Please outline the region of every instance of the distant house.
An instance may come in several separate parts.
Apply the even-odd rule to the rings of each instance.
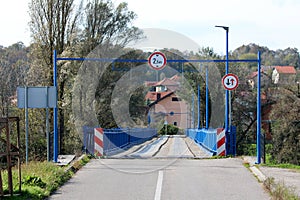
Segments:
[[[252,72],[247,78],[248,79],[247,82],[249,86],[250,86],[252,90],[253,89],[256,87],[257,87],[257,83],[258,71],[254,71],[256,72]],[[264,87],[270,84],[271,84],[271,77],[268,76],[268,74],[266,74],[262,69],[261,74],[261,87]]]
[[[294,83],[296,79],[296,75],[297,73],[294,67],[292,66],[275,66],[273,67],[272,78],[272,82],[275,84],[292,84]]]
[[[147,100],[147,104],[149,104],[167,95],[171,92],[178,90],[180,87],[180,83],[179,81],[180,77],[176,75],[170,78],[164,78],[163,80],[156,82],[148,81],[144,84],[148,87],[150,87],[150,91],[146,94],[145,99]]]
[[[188,107],[187,103],[176,94],[176,93],[180,88],[179,76],[174,76],[170,78],[165,78],[158,82],[154,83],[146,82],[146,85],[151,87],[150,91],[146,94],[145,98],[149,107],[150,117],[151,115],[151,121],[157,117],[155,116],[161,116],[160,120],[164,120],[165,123],[174,125],[184,129],[189,127],[187,122],[188,116]]]

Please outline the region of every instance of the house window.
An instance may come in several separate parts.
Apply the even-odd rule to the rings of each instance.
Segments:
[[[173,125],[176,126],[177,126],[177,122],[174,122]]]
[[[161,97],[161,94],[159,93],[157,93],[157,99],[158,101]]]
[[[172,101],[181,101],[181,99],[177,97],[172,97]]]

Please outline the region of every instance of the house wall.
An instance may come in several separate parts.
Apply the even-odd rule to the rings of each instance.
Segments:
[[[271,84],[272,80],[271,82],[271,78],[267,77],[269,76],[263,73],[261,73],[261,87],[266,87]],[[257,87],[257,81],[258,77],[256,75],[254,78],[250,79],[249,83],[251,82],[253,84],[250,84],[252,87],[252,89],[256,87]]]
[[[293,84],[295,82],[296,78],[296,74],[286,73],[288,74],[280,73],[275,69],[274,68],[272,75],[272,80],[274,84]]]
[[[277,70],[275,68],[272,73],[272,80],[274,84],[278,84],[279,80],[279,74]]]
[[[180,128],[185,129],[188,127],[190,122],[188,120],[189,118],[188,107],[185,101],[183,100],[179,101],[175,101],[171,99],[174,98],[180,98],[173,94],[163,99],[156,104],[155,103],[153,112],[157,113],[161,112],[162,113],[168,113],[168,114],[165,118],[166,121],[167,119],[168,124],[172,124],[177,126]],[[170,115],[171,112],[175,113],[173,114],[175,115]]]

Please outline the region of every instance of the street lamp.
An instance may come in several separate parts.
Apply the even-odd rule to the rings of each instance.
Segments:
[[[229,132],[229,123],[232,123],[230,122],[229,121],[229,113],[230,115],[229,106],[229,90],[226,90],[225,95],[225,131],[228,132]],[[229,72],[229,63],[228,59],[229,61],[228,52],[228,37],[229,27],[225,26],[216,26],[214,27],[223,28],[226,32],[226,59],[225,72],[226,76]]]

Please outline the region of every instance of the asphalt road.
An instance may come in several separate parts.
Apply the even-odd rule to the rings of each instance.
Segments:
[[[242,160],[236,158],[222,159],[191,159],[193,153],[189,153],[189,148],[182,148],[188,143],[183,143],[184,138],[180,138],[157,142],[156,144],[164,144],[157,152],[153,154],[154,157],[149,157],[150,153],[146,150],[139,149],[139,151],[146,153],[147,157],[143,157],[142,153],[138,156],[143,159],[107,159],[93,160],[80,170],[76,174],[73,178],[49,198],[53,200],[83,199],[128,200],[179,200],[226,199],[234,200],[247,199],[269,199],[268,195],[263,189],[251,172],[242,165]],[[154,152],[155,147],[151,145],[143,148],[152,149]],[[160,154],[166,158],[161,158],[155,157]]]

